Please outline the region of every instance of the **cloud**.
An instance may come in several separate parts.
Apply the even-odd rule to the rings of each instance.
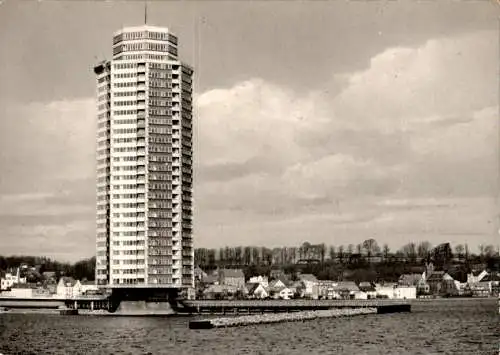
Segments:
[[[22,106],[3,106],[3,117],[0,121],[0,165],[2,169],[2,176],[0,180],[0,224],[2,231],[2,253],[17,253],[43,255],[71,260],[88,256],[94,253],[95,247],[95,126],[94,99],[88,99],[42,103],[33,103]]]
[[[230,88],[204,92],[199,99],[199,147],[197,184],[198,220],[197,225],[203,237],[221,243],[244,243],[255,238],[278,244],[284,240],[293,244],[305,239],[323,240],[332,234],[341,235],[343,244],[354,238],[358,242],[374,233],[392,244],[402,237],[420,239],[464,238],[478,235],[491,242],[495,239],[494,198],[497,188],[497,126],[496,79],[490,75],[497,70],[496,33],[482,32],[451,38],[435,38],[415,47],[392,47],[373,57],[367,69],[343,76],[344,88],[334,95],[328,89],[293,92],[263,80],[253,79]],[[384,201],[407,201],[407,209],[378,203]],[[338,86],[338,76],[333,75],[331,86]],[[453,219],[468,220],[472,224],[456,223]],[[349,215],[349,229],[341,220]],[[208,228],[212,220],[215,230]],[[434,201],[426,206],[423,201]]]
[[[14,105],[6,105],[3,109],[3,118],[0,122],[0,164],[5,172],[13,172],[4,175],[0,181],[0,193],[30,193],[39,189],[43,189],[46,183],[53,188],[54,181],[71,180],[93,177],[95,172],[94,162],[95,152],[95,104],[92,98],[78,100],[43,103],[32,103],[24,106]]]

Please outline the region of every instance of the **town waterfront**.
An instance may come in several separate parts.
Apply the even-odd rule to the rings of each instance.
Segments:
[[[189,317],[173,317],[169,318],[68,316],[32,314],[0,314],[0,353],[5,355],[18,354],[200,354],[301,354],[307,352],[314,354],[492,354],[498,352],[498,305],[496,299],[441,299],[437,300],[412,301],[412,313],[361,316],[350,318],[320,319],[304,322],[284,323],[209,330],[188,330]]]

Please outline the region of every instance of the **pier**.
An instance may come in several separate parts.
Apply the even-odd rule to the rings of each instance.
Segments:
[[[200,314],[240,314],[263,313],[284,313],[304,311],[308,311],[325,310],[343,308],[375,308],[379,314],[385,313],[404,312],[411,312],[411,305],[409,301],[405,300],[388,300],[384,299],[362,300],[306,300],[298,299],[296,300],[230,300],[226,301],[206,300],[193,300],[179,302],[182,307],[177,309],[177,313]]]
[[[107,310],[109,307],[109,299],[105,296],[78,296],[80,297],[68,298],[44,297],[30,298],[0,297],[0,307],[7,309],[60,309],[62,308],[79,310],[77,309],[98,310]]]

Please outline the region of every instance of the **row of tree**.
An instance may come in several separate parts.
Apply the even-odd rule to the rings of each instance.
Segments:
[[[472,254],[467,244],[459,244],[455,246],[453,252],[449,243],[445,243],[434,248],[427,240],[419,243],[410,242],[393,253],[386,243],[381,248],[375,239],[368,239],[357,245],[351,244],[344,246],[327,246],[323,244],[313,244],[306,242],[298,247],[287,247],[271,248],[250,246],[226,247],[217,249],[201,248],[195,249],[195,264],[209,268],[217,266],[232,265],[284,265],[315,261],[321,263],[328,259],[343,263],[350,263],[354,260],[402,260],[410,262],[429,258],[430,253],[437,248],[441,256],[447,258],[457,258],[465,260],[490,258],[499,255],[493,245],[479,245],[479,255]]]

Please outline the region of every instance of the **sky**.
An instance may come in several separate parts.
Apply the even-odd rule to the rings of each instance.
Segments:
[[[294,1],[288,2],[149,1],[148,24],[167,27],[179,37],[179,58],[195,67],[195,131],[194,238],[196,247],[219,247],[227,245],[297,246],[304,242],[349,245],[371,238],[396,250],[408,242],[468,243],[473,251],[480,244],[499,244],[498,29],[498,10],[494,2],[471,1],[401,2]],[[0,254],[45,255],[70,262],[95,254],[95,79],[92,69],[96,61],[111,57],[112,33],[124,26],[142,25],[145,7],[141,1],[0,1]]]

